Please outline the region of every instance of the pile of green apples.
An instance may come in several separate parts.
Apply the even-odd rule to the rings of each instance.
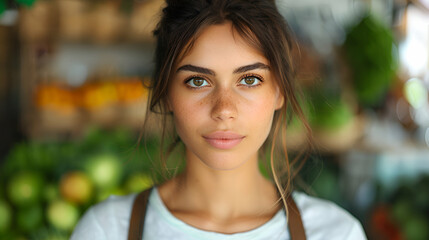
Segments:
[[[68,239],[75,226],[88,207],[106,199],[111,195],[121,195],[139,192],[153,184],[150,168],[144,158],[138,154],[127,154],[135,143],[132,133],[107,133],[100,131],[95,131],[83,141],[78,142],[48,143],[36,143],[30,142],[18,144],[11,152],[1,167],[0,183],[2,187],[0,191],[0,239],[40,239],[55,240]]]

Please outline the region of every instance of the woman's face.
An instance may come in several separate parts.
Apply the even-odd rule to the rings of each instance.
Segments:
[[[280,95],[266,58],[255,49],[251,47],[232,28],[230,23],[219,25],[214,25],[205,29],[195,42],[188,54],[181,59],[173,73],[168,92],[168,102],[170,109],[173,113],[175,126],[178,134],[186,147],[188,160],[200,160],[208,167],[221,170],[234,169],[248,161],[257,160],[257,153],[269,134],[271,127],[275,110],[281,108],[284,98]]]

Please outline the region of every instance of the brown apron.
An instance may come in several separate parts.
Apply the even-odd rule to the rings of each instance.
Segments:
[[[148,200],[152,188],[148,188],[150,189],[145,190],[138,195],[134,201],[130,221],[130,225],[128,235],[128,240],[141,240],[143,235],[144,226],[144,222]],[[287,199],[287,203],[289,211],[288,227],[290,232],[291,240],[306,240],[304,228],[299,210],[291,195]]]

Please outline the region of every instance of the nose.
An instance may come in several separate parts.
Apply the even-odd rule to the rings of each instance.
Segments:
[[[212,98],[213,106],[211,112],[211,118],[217,121],[222,121],[234,119],[237,117],[237,106],[238,100],[234,97],[232,92],[230,91],[217,91],[217,92],[213,94],[213,100]]]

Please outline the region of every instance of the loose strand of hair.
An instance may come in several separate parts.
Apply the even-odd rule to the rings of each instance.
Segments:
[[[276,171],[276,167],[274,164],[274,154],[276,143],[276,141],[278,130],[281,124],[281,121],[277,121],[275,126],[273,138],[273,141],[271,145],[270,156],[271,170],[273,177],[273,179],[275,183],[281,198],[283,202],[284,208],[286,212],[286,216],[289,216],[288,211],[288,209],[286,199],[286,191],[288,190],[289,184],[290,183],[289,178],[286,182],[286,184],[285,188],[283,188],[277,173]],[[287,162],[287,156],[286,158],[286,166],[289,167],[288,163]]]

